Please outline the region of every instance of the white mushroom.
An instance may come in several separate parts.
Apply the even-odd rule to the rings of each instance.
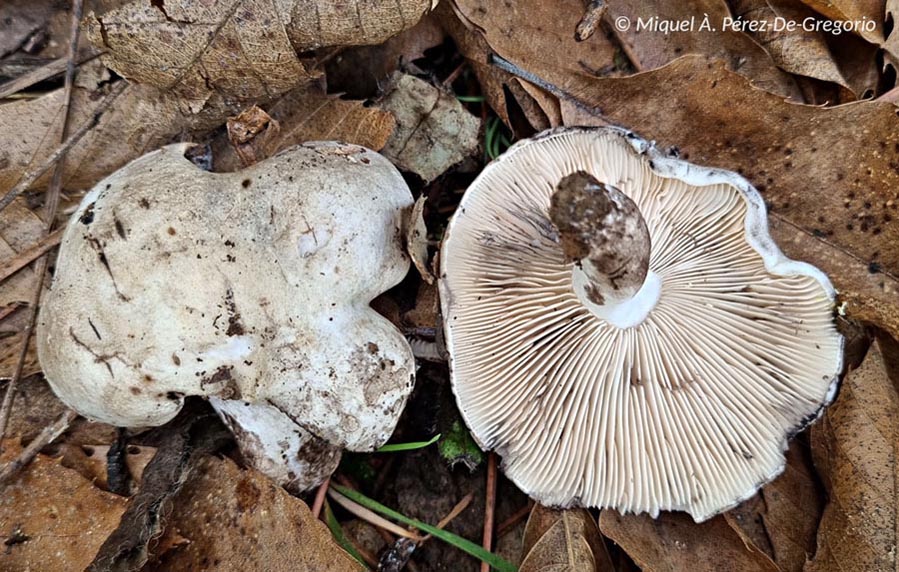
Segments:
[[[369,301],[404,278],[410,263],[402,248],[402,218],[414,201],[399,172],[381,155],[357,146],[325,142],[300,145],[238,173],[219,174],[202,171],[183,156],[189,145],[173,145],[143,156],[103,181],[86,196],[64,234],[52,289],[41,310],[37,334],[39,358],[50,385],[64,402],[87,417],[120,426],[140,427],[164,424],[180,410],[184,396],[209,396],[236,434],[245,456],[281,482],[302,489],[313,485],[334,469],[341,448],[364,452],[381,446],[391,434],[413,385],[414,359],[405,338],[392,324],[369,307]],[[300,474],[313,460],[295,457],[300,452],[324,451],[314,474]]]
[[[516,145],[486,169],[469,188],[447,230],[441,252],[440,287],[453,384],[461,412],[481,445],[501,453],[506,474],[524,491],[546,505],[606,507],[655,515],[661,510],[684,510],[700,521],[739,503],[783,470],[787,439],[815,419],[834,396],[842,366],[842,340],[833,323],[834,292],[827,278],[813,266],[787,259],[769,237],[763,199],[741,176],[664,157],[654,147],[622,129],[583,129],[555,130]]]

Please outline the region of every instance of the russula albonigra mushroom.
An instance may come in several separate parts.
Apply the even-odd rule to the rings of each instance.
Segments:
[[[632,134],[617,128],[571,128],[552,131],[519,143],[487,167],[467,191],[448,228],[441,250],[440,290],[453,387],[463,416],[480,444],[501,454],[505,473],[524,491],[545,505],[609,507],[625,512],[687,511],[699,522],[744,500],[783,470],[787,439],[817,418],[834,396],[842,366],[842,340],[833,320],[834,291],[825,275],[811,265],[786,259],[769,236],[763,200],[745,179],[733,173],[697,166],[665,155]]]
[[[69,406],[89,418],[128,428],[161,425],[177,414],[185,396],[207,396],[233,431],[247,460],[295,491],[312,487],[335,468],[341,450],[371,451],[390,437],[413,385],[414,359],[403,334],[368,305],[372,299],[403,279],[410,264],[402,246],[402,220],[414,201],[399,171],[382,155],[355,145],[318,142],[299,145],[237,173],[212,173],[201,170],[183,155],[190,145],[171,145],[138,159],[99,183],[83,200],[64,233],[52,287],[40,311],[36,342],[42,368],[53,390]]]

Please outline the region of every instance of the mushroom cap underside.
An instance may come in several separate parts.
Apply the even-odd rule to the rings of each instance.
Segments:
[[[687,511],[699,521],[741,502],[782,471],[787,439],[815,419],[834,396],[842,361],[842,340],[833,321],[833,289],[825,276],[812,266],[785,258],[768,235],[764,205],[758,193],[739,175],[670,159],[629,132],[615,128],[555,130],[518,144],[484,170],[467,191],[447,231],[441,251],[440,290],[453,385],[461,412],[479,443],[502,454],[504,471],[521,489],[546,505],[609,507],[632,512]],[[573,263],[567,261],[548,213],[552,194],[561,178],[581,170],[622,191],[639,206],[652,238],[649,271],[660,283],[659,297],[640,324],[625,328],[615,327],[586,308],[572,290]]]

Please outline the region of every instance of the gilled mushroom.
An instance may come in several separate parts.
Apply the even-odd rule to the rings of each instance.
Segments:
[[[835,394],[842,365],[842,339],[833,321],[834,291],[825,275],[811,265],[787,259],[769,237],[763,199],[741,176],[663,156],[650,144],[623,130],[575,128],[551,131],[516,145],[485,169],[468,190],[448,228],[441,251],[440,287],[453,385],[461,411],[479,444],[502,455],[505,473],[525,492],[547,505],[606,507],[655,515],[661,510],[684,510],[699,522],[744,500],[783,470],[786,440],[816,419]]]
[[[399,172],[381,155],[357,146],[325,142],[300,145],[237,173],[218,174],[200,170],[183,155],[190,145],[173,145],[139,158],[102,182],[87,195],[65,231],[52,288],[41,310],[37,333],[38,354],[50,386],[65,403],[87,417],[120,426],[143,427],[164,424],[181,409],[184,396],[207,396],[233,431],[246,458],[280,482],[297,491],[317,484],[336,467],[340,450],[369,451],[388,440],[412,388],[415,362],[407,341],[392,324],[369,307],[369,301],[404,278],[410,263],[402,248],[401,220],[414,201]]]

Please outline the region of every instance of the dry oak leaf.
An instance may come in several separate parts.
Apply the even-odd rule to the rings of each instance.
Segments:
[[[878,343],[872,346],[860,368],[849,373],[843,382],[838,398],[811,432],[812,453],[829,497],[818,531],[816,554],[805,566],[805,572],[824,572],[846,570],[863,570],[867,572],[895,571],[899,562],[897,547],[899,540],[899,489],[899,396],[896,385],[889,379]]]
[[[761,489],[757,495],[723,515],[732,528],[738,532],[745,541],[750,542],[770,556],[782,572],[801,572],[808,556],[814,553],[816,535],[824,503],[824,496],[815,474],[808,447],[800,438],[792,441],[786,454],[787,462],[784,472],[773,481]]]
[[[587,510],[581,509],[560,510],[544,507],[537,503],[532,510],[525,528],[523,543],[523,557],[519,572],[611,572],[615,569],[611,561],[596,522]]]
[[[658,70],[626,78],[593,78],[571,75],[555,88],[562,98],[563,119],[567,125],[616,123],[628,127],[664,148],[678,148],[681,157],[695,163],[728,169],[743,174],[760,192],[768,204],[773,236],[788,256],[814,264],[827,272],[846,303],[846,316],[876,323],[899,338],[899,207],[899,120],[896,107],[886,102],[868,101],[824,108],[786,102],[780,97],[755,88],[744,78],[700,57],[684,57]],[[529,69],[542,78],[545,69]]]
[[[730,3],[734,11],[734,15],[748,21],[766,22],[772,28],[753,33],[753,37],[770,55],[773,61],[782,69],[788,72],[838,84],[850,88],[830,52],[824,33],[811,31],[800,28],[775,32],[773,26],[779,17],[788,21],[799,22],[814,14],[810,9],[801,4],[786,0],[735,0]]]
[[[877,24],[871,32],[864,26],[855,33],[872,43],[882,44],[884,40],[883,28],[884,18],[884,0],[800,0],[817,12],[833,20],[857,22],[872,21]]]
[[[0,569],[11,571],[39,570],[43,572],[66,572],[85,569],[102,543],[116,527],[126,505],[126,499],[99,489],[76,472],[60,465],[56,460],[39,454],[0,494],[0,536],[4,537],[5,550],[0,551]]]
[[[364,101],[344,100],[335,95],[326,94],[323,88],[315,82],[294,89],[281,97],[271,105],[266,107],[266,113],[279,124],[279,131],[268,138],[265,146],[271,155],[299,143],[317,140],[337,140],[366,147],[378,151],[382,149],[395,129],[396,121],[391,113],[373,106],[366,106]],[[213,142],[212,146],[215,159],[215,170],[221,172],[238,170],[241,166],[239,157],[225,135],[219,135]]]
[[[612,510],[603,510],[600,515],[599,524],[602,533],[618,544],[645,572],[780,572],[772,560],[755,546],[745,542],[737,532],[730,527],[724,517],[719,515],[698,525],[686,513],[664,512],[656,520],[647,515],[622,515]]]
[[[382,150],[383,154],[400,169],[414,173],[427,183],[435,179],[454,165],[475,153],[479,146],[480,119],[469,113],[455,97],[418,78],[398,73],[391,78],[391,86],[378,106],[394,115],[397,126]]]
[[[63,177],[63,190],[87,190],[104,177],[146,152],[170,142],[190,127],[189,118],[180,113],[178,100],[170,94],[163,94],[142,86],[131,85],[117,98],[112,107],[101,116],[99,123],[68,152]],[[18,100],[0,105],[0,130],[4,133],[5,143],[0,149],[0,195],[12,188],[25,173],[41,165],[59,146],[65,103],[64,90],[60,88],[38,98]],[[101,92],[105,92],[112,86],[106,85],[97,90],[81,87],[74,87],[70,109],[70,124],[74,129],[91,120],[103,98]],[[34,188],[45,187],[49,182],[51,170],[34,184]]]
[[[483,34],[470,23],[467,25],[457,17],[449,3],[445,2],[438,6],[435,12],[444,28],[452,38],[474,72],[487,103],[513,132],[519,138],[527,137],[538,131],[558,126],[561,122],[558,102],[556,98],[500,69],[488,63],[488,56],[492,51]],[[601,42],[597,45],[609,47],[606,43]],[[600,52],[606,56],[614,52]]]
[[[895,71],[899,72],[899,24],[899,0],[887,0],[885,9],[886,15],[893,23],[893,28],[883,45],[886,54],[886,58],[893,67]]]
[[[189,101],[194,110],[200,109],[214,93],[228,100],[243,101],[269,99],[285,92],[319,74],[307,68],[297,54],[326,46],[377,44],[415,24],[431,6],[431,0],[348,0],[340,3],[327,0],[291,0],[280,2],[265,0],[226,0],[222,1],[184,0],[153,1],[139,0],[98,16],[88,15],[88,35],[95,46],[106,51],[104,62],[121,75],[133,81],[176,92]]]
[[[173,511],[167,516],[165,532],[158,542],[159,546],[171,547],[142,569],[148,572],[156,571],[213,569],[219,572],[261,570],[273,572],[358,572],[362,567],[338,546],[324,524],[313,517],[307,506],[259,473],[241,469],[230,460],[207,456],[202,459],[173,501]],[[177,540],[182,536],[187,542]]]
[[[542,78],[556,85],[570,75],[588,77],[617,75],[628,66],[619,63],[620,59],[628,60],[639,71],[646,71],[663,66],[679,56],[693,54],[724,61],[732,69],[754,80],[757,85],[767,90],[799,99],[801,95],[795,83],[789,75],[779,69],[764,49],[745,33],[721,30],[720,24],[730,13],[725,3],[718,0],[688,0],[680,2],[661,0],[642,0],[638,2],[609,2],[606,18],[611,23],[617,18],[627,18],[630,23],[629,30],[617,34],[626,55],[619,55],[616,46],[602,33],[595,34],[583,42],[575,42],[574,32],[586,6],[582,0],[562,0],[558,2],[531,0],[510,3],[499,0],[455,0],[456,11],[462,21],[472,28],[481,32],[489,45],[498,55],[526,69],[540,68],[548,71]],[[637,29],[638,19],[682,20],[694,17],[700,22],[706,13],[718,31],[667,34]]]
[[[0,379],[12,378],[19,359],[24,335],[31,312],[30,305],[37,282],[37,274],[33,263],[0,282]],[[45,224],[40,214],[30,209],[24,199],[18,198],[0,213],[0,268],[7,262],[16,259],[17,255],[34,246],[43,236]],[[33,338],[29,344],[24,364],[23,375],[27,376],[40,371]]]

